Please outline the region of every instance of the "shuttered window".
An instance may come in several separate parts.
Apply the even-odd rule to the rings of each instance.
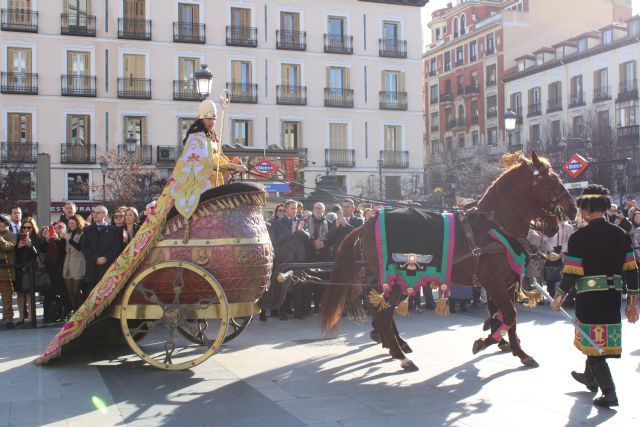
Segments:
[[[142,116],[124,116],[124,128],[123,143],[130,137],[134,137],[138,142],[139,146],[148,144],[147,135],[147,122],[146,117]]]
[[[401,151],[401,127],[396,125],[384,125],[384,151]]]
[[[8,141],[10,145],[17,144],[23,144],[32,142],[32,117],[31,113],[8,113]]]
[[[330,149],[348,149],[348,125],[344,123],[329,123],[329,140]]]
[[[79,146],[88,146],[90,143],[90,116],[86,115],[81,115],[69,114],[67,117],[67,131],[66,140],[68,145]]]

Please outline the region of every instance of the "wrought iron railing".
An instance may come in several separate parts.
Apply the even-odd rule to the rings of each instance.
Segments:
[[[277,100],[277,104],[286,105],[307,105],[307,86],[283,85],[277,85],[276,90]]]
[[[130,151],[130,147],[126,144],[118,144],[118,156],[124,158],[128,157],[135,161],[136,163],[144,165],[148,165],[152,163],[152,154],[153,152],[152,145],[137,145],[134,150]]]
[[[332,34],[324,34],[324,53],[353,54],[353,36],[348,35]]]
[[[574,93],[570,93],[569,106],[567,107],[572,108],[577,107],[585,105],[584,92],[578,92]]]
[[[257,103],[257,84],[247,83],[227,83],[226,87],[230,94],[230,102],[235,103]]]
[[[151,99],[151,79],[139,78],[118,78],[118,98],[139,99]]]
[[[631,79],[627,80],[619,82],[619,90],[618,95],[616,99],[617,102],[627,101],[629,100],[638,99],[638,94],[637,79]]]
[[[118,38],[123,39],[146,40],[151,40],[152,35],[151,31],[152,21],[144,19],[118,18]]]
[[[96,36],[96,15],[78,14],[63,14],[61,16],[61,34],[66,35],[85,36],[92,37]]]
[[[598,87],[594,88],[593,98],[593,102],[597,102],[609,100],[611,99],[611,87],[609,86],[600,86],[602,87]]]
[[[38,73],[26,73],[2,72],[0,75],[0,93],[7,94],[19,94],[38,95]]]
[[[542,105],[539,101],[538,103],[529,104],[528,107],[528,112],[527,116],[530,117],[538,116],[542,114]]]
[[[407,40],[391,39],[387,39],[379,38],[379,56],[383,57],[406,58],[407,56]]]
[[[33,12],[29,10],[17,9],[12,8],[10,9],[1,9],[0,25],[0,29],[4,31],[31,32],[38,33],[38,12]]]
[[[34,163],[37,161],[38,149],[38,145],[36,142],[2,141],[0,147],[0,161],[8,163]]]
[[[330,167],[330,166],[343,167],[355,167],[355,149],[325,149],[325,166]]]
[[[407,99],[407,92],[389,91],[379,91],[379,108],[386,110],[407,110],[408,106]]]
[[[233,26],[226,26],[226,45],[231,46],[257,47],[257,28],[253,27]]]
[[[384,168],[409,168],[409,151],[395,151],[381,150],[380,153],[381,166]]]
[[[353,108],[354,104],[353,93],[353,89],[339,88],[324,88],[324,103],[325,107]]]
[[[547,113],[559,111],[563,110],[562,109],[562,100],[560,96],[557,96],[559,97],[553,99],[549,99],[548,102]]]
[[[173,100],[194,101],[199,101],[200,99],[197,89],[197,83],[193,80],[173,80]]]
[[[276,30],[276,49],[295,50],[306,50],[306,31],[300,31]]]
[[[61,144],[61,163],[90,164],[96,164],[96,144],[82,145]]]
[[[97,95],[96,90],[96,76],[63,75],[61,77],[61,96],[68,96],[94,97]]]
[[[161,165],[174,165],[177,159],[180,154],[180,148],[176,146],[157,146],[156,155],[157,163]]]
[[[206,26],[204,23],[182,22],[174,22],[173,29],[173,42],[205,44],[206,40]]]

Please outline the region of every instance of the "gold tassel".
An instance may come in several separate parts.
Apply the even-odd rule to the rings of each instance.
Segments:
[[[528,299],[528,297],[521,288],[518,289],[517,298],[517,302],[522,302]]]
[[[438,315],[445,316],[449,314],[448,299],[449,298],[440,298],[437,303],[435,310],[435,313]]]
[[[542,293],[538,290],[533,290],[528,292],[528,302],[523,306],[530,308],[535,308],[538,304],[539,302],[543,301]]]
[[[382,294],[378,292],[374,289],[373,288],[370,292],[369,297],[369,301],[373,307],[375,307],[380,311],[384,309],[389,308],[389,305],[385,299],[383,294]]]
[[[401,316],[407,316],[409,313],[409,296],[399,303],[399,304],[396,309],[397,314]]]

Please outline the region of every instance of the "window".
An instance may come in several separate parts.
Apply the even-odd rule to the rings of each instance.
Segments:
[[[529,126],[529,137],[530,145],[534,147],[538,147],[540,144],[540,124],[535,124],[537,125],[533,125]]]
[[[456,66],[460,66],[463,65],[464,61],[463,46],[460,46],[456,48]]]
[[[479,110],[478,101],[479,100],[475,99],[471,101],[471,123],[472,125],[476,125],[480,122],[478,121],[479,115]]]
[[[536,64],[537,65],[542,65],[544,62],[544,55],[543,53],[540,53],[536,54],[536,60],[535,58]]]
[[[253,146],[253,124],[252,120],[246,120],[232,119],[231,122],[232,131],[231,134],[231,144],[238,144],[244,146]]]
[[[456,16],[453,20],[452,24],[453,28],[453,37],[456,38],[458,37],[459,33],[458,27],[459,27],[458,23],[458,19]]]
[[[604,68],[594,72],[594,84],[595,90],[594,98],[601,97],[595,95],[608,96],[609,92],[608,87],[608,69]]]
[[[523,115],[522,114],[522,103],[521,101],[522,97],[521,92],[518,92],[510,95],[510,106],[509,108],[519,116]]]
[[[292,12],[280,12],[280,29],[283,33],[283,36],[287,36],[285,35],[290,33],[291,41],[294,41],[292,33],[300,31],[300,14]]]
[[[488,129],[488,140],[487,144],[493,146],[497,146],[498,140],[498,132],[497,127],[492,127]]]
[[[346,18],[341,16],[329,16],[327,19],[327,30],[328,34],[334,37],[339,38],[343,37],[345,33],[346,22]]]
[[[348,149],[348,125],[344,123],[329,123],[329,149]]]
[[[638,116],[639,112],[638,107],[638,100],[628,100],[630,101],[620,102],[616,103],[616,121],[617,127],[623,127],[632,126],[640,124],[638,120]]]
[[[497,97],[496,95],[492,95],[487,97],[487,118],[493,118],[497,117]]]
[[[400,83],[401,77],[401,73],[396,71],[383,71],[382,76],[383,90],[389,93],[398,93],[401,89]]]
[[[444,52],[444,71],[450,71],[451,67],[451,55],[449,51],[445,51],[447,52]]]
[[[438,112],[434,112],[430,114],[430,130],[433,131],[437,131],[439,128],[439,114]]]
[[[401,176],[385,176],[385,198],[389,200],[398,200],[402,199],[401,184]]]
[[[453,139],[451,136],[447,136],[445,140],[446,150],[451,152],[453,144]]]
[[[197,119],[197,117],[193,117],[195,118],[179,118],[178,121],[178,143],[177,145],[181,146],[183,141],[185,140],[187,132],[189,128]]]
[[[282,85],[290,87],[292,86],[296,87],[301,86],[301,79],[300,64],[281,64],[281,79]]]
[[[479,145],[479,131],[473,131],[471,134],[471,140],[472,146],[476,146]]]
[[[69,114],[67,117],[67,134],[66,141],[67,145],[80,146],[86,146],[90,144],[90,117],[87,115],[79,115]]]
[[[124,125],[123,144],[128,138],[132,137],[137,140],[137,145],[139,146],[147,144],[147,136],[146,121],[146,117],[142,116],[124,116]]]
[[[478,41],[474,40],[470,42],[469,47],[469,61],[471,61],[472,62],[477,60],[477,42]]]
[[[464,76],[462,75],[460,75],[456,77],[457,87],[457,94],[460,95],[464,95]]]
[[[459,26],[460,30],[460,35],[462,35],[466,34],[466,16],[463,14],[460,18],[460,22]]]
[[[440,153],[441,151],[440,141],[437,139],[435,139],[431,141],[431,151],[432,155],[435,154]]]
[[[90,74],[90,56],[89,52],[71,51],[67,51],[67,74],[70,76],[86,76]]]
[[[180,36],[195,37],[199,36],[199,26],[195,24],[199,24],[199,6],[196,4],[192,4],[178,3],[178,20],[180,24],[178,27]]]
[[[86,25],[86,18],[90,8],[90,0],[66,0],[64,5],[65,9],[64,13],[69,15],[70,20],[73,20],[74,24],[72,25]]]
[[[7,113],[8,125],[8,141],[10,146],[24,144],[32,142],[32,113]]]
[[[430,103],[433,104],[438,103],[439,95],[438,90],[438,86],[437,84],[435,85],[430,86]]]
[[[486,70],[487,77],[486,86],[492,86],[496,84],[497,80],[496,65],[494,64],[487,67]]]
[[[178,57],[178,76],[180,93],[188,94],[197,92],[197,89],[194,77],[195,72],[200,69],[200,59],[191,57]]]
[[[124,54],[123,57],[124,71],[123,78],[124,78],[122,91],[129,93],[139,93],[144,86],[139,79],[145,79],[146,75],[146,71],[145,64],[146,60],[145,55],[131,54]]]
[[[551,122],[551,135],[552,141],[555,145],[556,144],[560,141],[562,137],[561,124],[560,120],[555,120]]]
[[[478,83],[478,75],[477,71],[473,71],[470,76],[470,81],[471,85],[469,86],[475,90],[477,90],[479,86]]]
[[[399,40],[400,26],[399,22],[391,21],[383,21],[383,39],[391,41],[391,40],[395,41]]]
[[[67,173],[67,195],[66,200],[89,200],[89,173]]]
[[[7,70],[9,74],[7,84],[23,90],[27,90],[32,87],[35,83],[29,74],[32,73],[32,50],[29,48],[21,48],[9,47],[7,50]]]
[[[485,48],[486,53],[484,54],[488,55],[494,53],[495,49],[494,40],[494,35],[493,33],[486,35],[486,50]]]
[[[430,60],[430,75],[436,75],[437,71],[437,65],[435,57]]]
[[[613,40],[613,30],[611,29],[607,29],[609,30],[605,30],[602,34],[602,44],[607,45],[605,44],[610,44]]]
[[[585,136],[584,117],[580,115],[578,116],[573,117],[572,124],[572,129],[571,136],[576,137],[583,137]]]
[[[635,69],[636,61],[629,61],[620,65],[620,93],[626,93],[630,92],[636,88],[636,73]]]
[[[250,61],[246,61],[232,60],[231,63],[232,79],[232,83],[241,85],[245,87],[252,83],[252,65]]]
[[[327,72],[327,87],[338,90],[347,89],[350,87],[349,80],[349,69],[344,67],[328,67]],[[343,95],[340,92],[339,95]]]
[[[464,120],[465,116],[464,107],[464,105],[460,104],[457,108],[457,116],[459,120]]]
[[[587,39],[585,38],[583,38],[579,40],[578,39],[577,46],[578,53],[582,53],[586,51],[588,46]]]
[[[401,151],[401,127],[396,125],[384,125],[384,151]]]
[[[548,88],[548,111],[557,111],[562,110],[561,82],[559,81],[549,83]]]
[[[458,148],[465,148],[465,138],[464,134],[459,134],[458,137]]]
[[[302,122],[292,121],[282,121],[282,142],[281,144],[283,148],[288,149],[293,149],[302,148]]]
[[[635,20],[628,22],[628,36],[632,37],[633,36],[637,36],[640,32],[640,21],[636,20]]]
[[[570,96],[570,106],[574,106],[583,105],[584,103],[582,79],[582,75],[578,75],[571,78],[570,85],[571,83]]]

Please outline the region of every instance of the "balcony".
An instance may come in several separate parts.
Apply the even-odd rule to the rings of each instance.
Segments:
[[[68,35],[92,37],[96,37],[96,19],[95,15],[77,14],[61,14],[61,35]]]
[[[467,126],[467,120],[465,116],[456,118],[455,123],[455,127],[458,128],[463,128]]]
[[[276,86],[277,92],[277,104],[284,105],[307,105],[307,90],[306,86],[278,85]]]
[[[456,120],[454,119],[450,119],[445,121],[445,129],[448,131],[453,129],[456,125]]]
[[[61,163],[84,164],[96,164],[96,144],[84,145],[61,144]]]
[[[157,146],[156,158],[158,165],[173,166],[181,152],[181,147],[173,146]]]
[[[96,97],[96,76],[65,75],[61,75],[61,96],[68,96],[91,97]]]
[[[578,107],[583,106],[585,105],[585,101],[584,92],[579,92],[577,93],[571,93],[570,95],[569,104],[568,108],[574,108]]]
[[[438,132],[439,130],[439,123],[432,123],[430,126],[430,131],[433,132]]]
[[[611,90],[610,86],[602,86],[600,87],[596,87],[594,90],[593,98],[593,102],[599,102],[611,100]]]
[[[290,31],[276,30],[276,48],[286,50],[295,50],[302,51],[306,50],[306,31]]]
[[[354,104],[353,95],[353,89],[337,88],[324,88],[324,107],[353,108]]]
[[[5,94],[13,94],[36,95],[38,94],[38,73],[24,73],[2,72],[0,75],[0,93]]]
[[[498,117],[497,116],[497,107],[495,106],[491,106],[487,108],[487,118],[489,119]]]
[[[475,95],[479,94],[479,86],[476,82],[476,84],[473,84],[466,86],[465,90],[465,94],[468,95]]]
[[[324,34],[324,52],[326,53],[349,54],[353,54],[353,36],[349,36],[337,34]]]
[[[528,107],[528,112],[527,117],[532,117],[541,115],[542,113],[541,103],[539,102],[537,103],[529,104]]]
[[[634,144],[638,143],[640,135],[640,125],[630,125],[632,126],[617,127],[617,139],[618,143],[625,144]]]
[[[548,113],[562,111],[562,101],[561,97],[556,97],[558,98],[548,100],[547,114]]]
[[[151,40],[151,20],[124,18],[118,18],[118,38],[121,39],[146,40]]]
[[[405,111],[408,109],[407,98],[407,92],[387,91],[379,91],[379,108],[383,110],[400,110]]]
[[[181,43],[189,43],[204,44],[206,41],[206,25],[204,24],[189,22],[174,22],[173,27],[173,41]]]
[[[152,162],[152,145],[139,145],[135,146],[135,150],[129,152],[129,148],[127,144],[118,144],[118,157],[124,158],[128,158],[132,159],[135,163],[143,165],[150,165]]]
[[[151,79],[139,78],[118,78],[118,98],[135,99],[151,99]]]
[[[355,149],[325,149],[325,166],[328,167],[334,166],[339,167],[355,167]]]
[[[495,52],[495,48],[494,45],[488,45],[486,49],[485,50],[485,56],[493,54]]]
[[[34,33],[38,33],[38,12],[32,12],[28,10],[20,9],[15,9],[1,9],[0,29],[4,31],[29,32]]]
[[[257,47],[257,28],[253,27],[231,26],[226,26],[226,45],[229,46],[254,47]]]
[[[245,83],[227,83],[225,88],[229,91],[230,97],[230,102],[235,103],[246,103],[257,104],[257,84]]]
[[[493,78],[487,78],[486,82],[486,86],[489,87],[494,86],[496,85],[496,81],[495,77],[491,77]]]
[[[0,145],[0,162],[7,163],[36,163],[38,152],[38,144],[34,142],[6,142],[2,141]]]
[[[462,59],[457,59],[455,62],[455,66],[458,67],[460,67],[464,65],[464,60]]]
[[[433,105],[437,104],[439,103],[439,99],[438,96],[434,96],[436,97],[431,97],[430,100],[430,104]]]
[[[618,95],[615,102],[622,102],[632,100],[637,100],[638,96],[637,79],[630,79],[632,80],[621,81],[619,84],[619,90]]]
[[[451,92],[446,92],[441,94],[440,95],[440,102],[452,102],[453,98],[453,96]]]
[[[382,37],[379,41],[379,56],[382,57],[403,58],[407,57],[407,40],[389,39],[382,39]]]
[[[200,101],[200,97],[197,91],[197,85],[195,80],[173,80],[173,100],[190,101]]]
[[[437,70],[430,70],[429,72],[429,76],[432,77],[437,75]]]
[[[409,167],[409,151],[396,151],[380,150],[380,156],[381,164],[382,168],[393,168],[397,169]]]

